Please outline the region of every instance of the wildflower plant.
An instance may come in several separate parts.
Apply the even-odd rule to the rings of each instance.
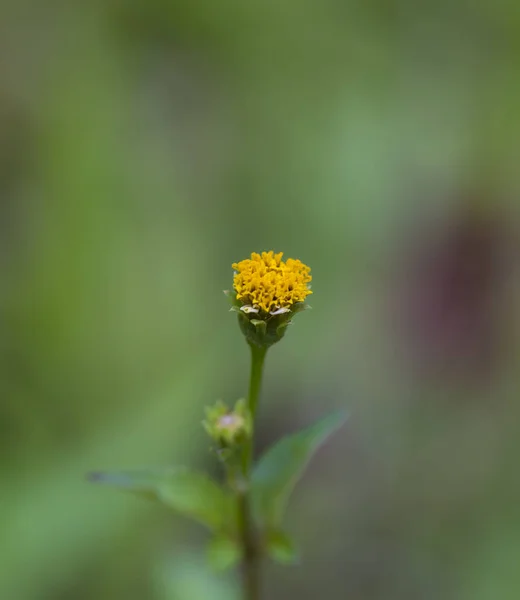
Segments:
[[[298,552],[292,539],[283,528],[283,519],[290,495],[310,459],[319,447],[346,419],[342,411],[331,414],[303,430],[285,437],[276,443],[253,465],[255,424],[265,360],[268,349],[283,338],[294,316],[307,308],[306,299],[312,293],[310,268],[299,260],[282,260],[283,254],[271,252],[252,253],[250,258],[232,265],[234,270],[233,289],[226,293],[251,352],[251,366],[248,395],[231,406],[220,400],[207,409],[203,426],[211,441],[212,449],[223,470],[223,484],[218,483],[205,474],[180,467],[113,473],[95,473],[90,477],[93,481],[112,485],[125,490],[144,494],[165,504],[172,509],[205,525],[211,532],[206,558],[217,571],[240,565],[243,600],[260,600],[260,567],[264,558],[269,557],[280,564],[298,563]]]

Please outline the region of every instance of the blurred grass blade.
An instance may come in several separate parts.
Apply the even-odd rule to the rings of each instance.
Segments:
[[[234,505],[231,497],[215,482],[205,474],[179,467],[180,468],[170,468],[117,472],[103,472],[90,474],[89,478],[92,482],[109,485],[127,491],[157,500],[176,511],[201,523],[212,530],[219,531],[232,528],[233,522],[232,518]]]
[[[286,505],[293,488],[303,473],[308,463],[321,444],[346,421],[346,413],[341,410],[327,416],[308,428],[284,438],[268,450],[255,467],[252,477],[252,492],[255,515],[259,522],[270,527],[277,528],[281,522]]]
[[[266,540],[266,547],[268,555],[277,563],[285,565],[294,565],[299,563],[299,553],[294,542],[287,533],[278,530],[273,530],[268,533]]]

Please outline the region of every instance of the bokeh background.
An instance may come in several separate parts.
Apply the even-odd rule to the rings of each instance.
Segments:
[[[200,423],[204,406],[219,398],[231,401],[245,393],[249,355],[221,290],[231,287],[231,263],[255,251],[275,249],[310,264],[313,270],[313,311],[300,316],[284,341],[270,352],[260,416],[259,449],[337,407],[348,407],[351,421],[318,454],[292,501],[287,527],[304,551],[302,568],[266,567],[265,598],[380,600],[504,600],[520,598],[519,358],[520,14],[516,2],[313,1],[153,0],[70,2],[24,0],[2,4],[0,86],[0,599],[5,600],[213,600],[237,598],[233,576],[215,577],[204,566],[205,531],[151,503],[85,483],[87,471],[181,463],[215,470]]]

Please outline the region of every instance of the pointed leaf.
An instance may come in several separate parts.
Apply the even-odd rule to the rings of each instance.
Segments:
[[[277,563],[287,565],[299,564],[299,553],[293,541],[289,536],[289,535],[279,530],[273,530],[268,533],[266,541],[266,547],[268,555]]]
[[[345,422],[347,414],[343,411],[338,411],[322,419],[315,424],[297,433],[285,437],[268,450],[255,467],[252,476],[252,492],[255,515],[259,522],[277,528],[281,521],[288,500],[293,488],[303,473],[310,459],[322,443]]]
[[[208,544],[206,553],[209,564],[216,571],[223,571],[232,567],[235,566],[241,557],[241,550],[239,544],[234,540],[226,536],[216,536]]]
[[[91,481],[98,483],[114,486],[120,489],[158,500],[167,506],[186,516],[193,518],[213,530],[232,529],[234,506],[232,497],[228,494],[215,482],[203,473],[193,471],[183,468],[156,469],[107,473],[95,473],[90,476]]]

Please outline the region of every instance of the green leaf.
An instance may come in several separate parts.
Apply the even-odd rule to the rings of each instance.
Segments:
[[[208,544],[206,553],[209,565],[216,571],[223,571],[232,567],[235,566],[240,559],[242,553],[239,544],[234,540],[227,536],[215,536]]]
[[[343,411],[337,411],[298,433],[285,437],[268,450],[255,467],[252,476],[252,493],[255,516],[259,522],[275,529],[279,526],[291,492],[303,473],[309,461],[323,442],[345,422],[347,414]]]
[[[88,478],[94,482],[113,486],[120,489],[158,500],[167,506],[184,515],[190,517],[206,526],[212,530],[234,530],[234,521],[235,505],[231,496],[227,493],[215,482],[203,473],[192,471],[181,467],[119,472],[94,473]]]
[[[266,540],[266,549],[269,556],[276,562],[286,565],[293,565],[299,563],[299,553],[292,539],[285,533],[279,530],[273,530],[268,532]]]

